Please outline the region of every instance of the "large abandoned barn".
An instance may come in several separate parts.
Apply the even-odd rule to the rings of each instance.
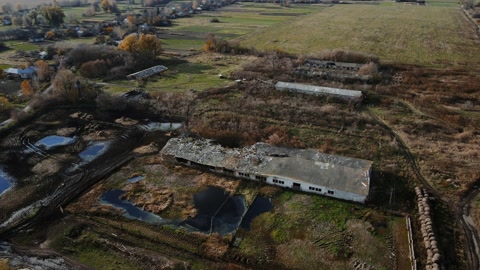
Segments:
[[[244,179],[254,180],[277,186],[286,187],[296,190],[318,194],[356,202],[364,203],[368,199],[370,184],[370,174],[373,162],[371,161],[340,156],[321,153],[313,149],[294,149],[274,146],[264,143],[258,143],[242,149],[227,149],[208,140],[198,140],[191,138],[174,138],[169,140],[161,152],[164,159],[203,169]]]

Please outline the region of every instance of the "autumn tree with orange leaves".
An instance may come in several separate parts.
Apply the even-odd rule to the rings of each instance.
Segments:
[[[23,96],[27,97],[31,97],[33,94],[33,88],[32,86],[28,80],[23,80],[21,84],[21,88]]]
[[[152,59],[159,55],[162,50],[161,42],[155,35],[147,34],[142,34],[138,36],[137,34],[131,34],[125,37],[118,47],[121,50],[127,51],[138,56]]]

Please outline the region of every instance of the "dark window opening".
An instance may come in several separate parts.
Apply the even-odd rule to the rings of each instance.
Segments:
[[[247,173],[239,172],[238,174],[240,175],[238,176],[249,177],[249,174]]]
[[[335,191],[330,190],[328,190],[328,194],[332,194],[333,196],[334,192]]]
[[[188,164],[188,160],[187,160],[183,158],[177,158],[179,157],[175,158],[177,162],[185,164]]]
[[[224,173],[232,175],[235,173],[233,172],[235,171],[224,168],[223,171]]]
[[[293,184],[292,188],[295,189],[300,189],[301,185],[302,184],[297,183],[293,183]]]
[[[259,175],[255,176],[256,181],[257,180],[266,181],[267,178],[263,176],[257,176]]]
[[[273,179],[273,182],[276,183],[280,184],[284,184],[284,181],[279,180],[277,179]]]

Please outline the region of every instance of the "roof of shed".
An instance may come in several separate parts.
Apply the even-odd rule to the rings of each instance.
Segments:
[[[156,65],[158,66],[151,67],[147,69],[137,72],[127,75],[128,78],[132,78],[130,77],[137,78],[144,78],[155,75],[168,69],[168,68],[162,65]]]
[[[326,87],[320,86],[301,84],[295,83],[283,82],[279,81],[274,87],[278,90],[294,90],[298,91],[309,92],[313,94],[328,94],[349,97],[362,97],[362,91],[343,89]]]
[[[282,176],[308,183],[368,196],[369,186],[366,176],[372,165],[372,161],[322,153],[312,149],[297,149],[273,146],[265,143],[258,143],[242,149],[230,149],[224,148],[207,140],[197,140],[190,138],[171,138],[160,153],[186,159],[200,164],[268,176]]]

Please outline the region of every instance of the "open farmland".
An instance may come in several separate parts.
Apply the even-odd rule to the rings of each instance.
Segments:
[[[478,160],[480,149],[480,78],[478,37],[452,1],[434,1],[425,6],[384,2],[373,5],[295,5],[285,8],[271,4],[241,3],[174,21],[171,28],[156,28],[166,52],[156,60],[169,69],[160,75],[140,80],[113,79],[99,83],[106,92],[124,93],[134,88],[148,93],[151,98],[131,98],[103,94],[85,106],[79,101],[72,110],[66,102],[58,111],[50,108],[0,135],[0,163],[10,166],[6,173],[22,181],[2,198],[0,221],[4,222],[22,200],[25,205],[47,193],[55,195],[58,189],[71,192],[78,183],[86,192],[65,198],[59,208],[52,203],[38,214],[27,208],[35,217],[18,216],[19,221],[38,225],[31,231],[12,226],[14,246],[54,256],[60,255],[97,269],[410,269],[405,216],[410,216],[418,269],[427,268],[429,254],[421,238],[422,224],[413,191],[414,186],[422,186],[435,198],[431,203],[431,221],[441,257],[441,269],[478,269],[472,237],[478,232],[465,230],[464,220],[480,220]],[[159,153],[167,140],[187,133],[209,139],[233,149],[261,142],[298,148],[311,148],[328,153],[374,161],[369,202],[363,205],[232,178],[205,170],[185,167],[170,163]],[[212,187],[223,189],[231,195],[245,197],[245,206],[252,207],[255,196],[267,199],[273,208],[254,218],[248,229],[241,227],[231,234],[193,232],[181,223],[197,214],[195,196]],[[313,60],[343,61],[335,57],[348,54],[340,49],[370,53],[379,57],[380,65],[365,61],[360,70],[370,67],[371,80],[347,79],[331,76],[304,76],[293,71]],[[357,101],[276,91],[273,85],[277,81],[294,82],[363,91],[364,99]],[[244,47],[260,49],[240,55],[200,51],[207,33],[214,33],[217,39],[242,40]],[[72,143],[45,150],[38,142],[53,135],[69,137]],[[148,212],[134,218],[107,198],[119,193],[131,208]],[[82,161],[92,145],[101,150],[93,161]],[[329,73],[361,75],[326,67]],[[94,37],[74,40],[79,43],[93,43]],[[320,52],[329,48],[340,53]],[[159,224],[159,217],[170,221]],[[93,77],[97,83],[105,77]]]
[[[161,28],[160,36],[164,41],[164,48],[168,50],[179,50],[192,49],[196,50],[201,49],[205,36],[209,33],[214,33],[218,38],[225,39],[231,39],[264,29],[309,13],[315,12],[325,8],[324,6],[295,6],[291,8],[284,8],[277,5],[269,4],[241,3],[225,7],[217,11],[208,11],[197,14],[191,17],[173,20],[171,28]],[[213,23],[209,21],[214,18],[218,18],[219,23]]]
[[[386,5],[337,5],[281,24],[274,27],[264,29],[239,38],[244,46],[253,46],[261,50],[281,49],[293,53],[307,54],[326,49],[341,49],[365,52],[376,55],[386,62],[417,64],[429,66],[466,65],[479,62],[478,54],[480,49],[475,31],[467,23],[458,7],[450,5],[446,6],[437,6],[434,2],[434,6],[421,6],[400,4]]]

